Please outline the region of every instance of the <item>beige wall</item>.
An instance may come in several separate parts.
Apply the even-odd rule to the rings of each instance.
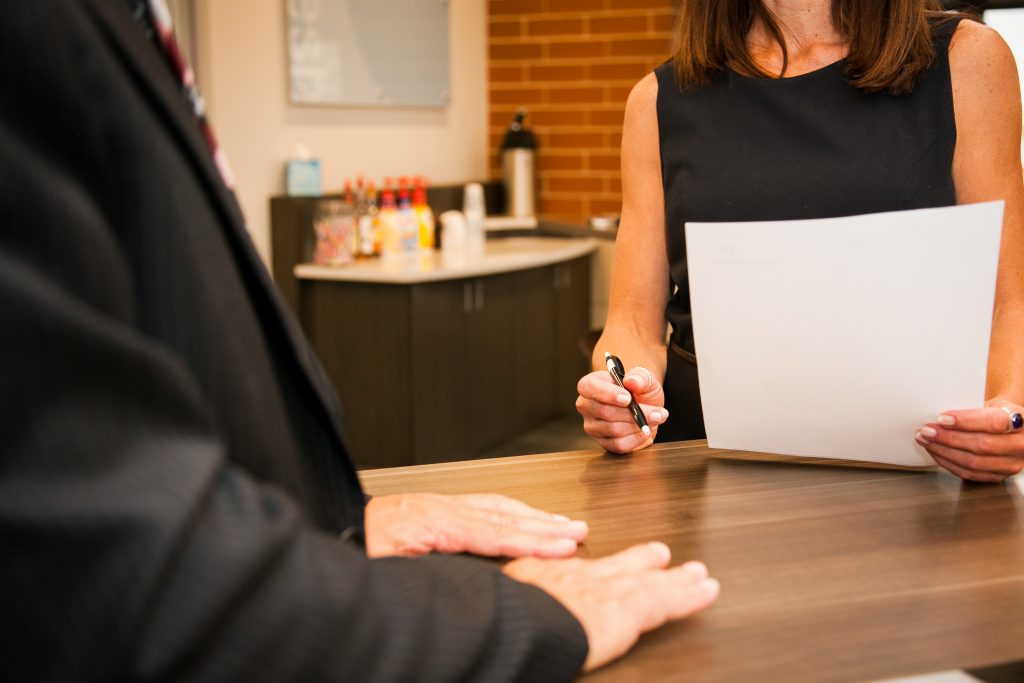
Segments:
[[[450,0],[451,104],[444,110],[399,110],[362,108],[295,106],[288,103],[285,0],[208,0],[196,3],[200,83],[213,124],[236,175],[238,195],[254,240],[265,261],[269,255],[269,196],[283,192],[283,166],[297,142],[305,143],[323,162],[325,190],[339,187],[345,178],[361,173],[371,177],[424,174],[437,184],[487,177],[487,20],[485,0]]]

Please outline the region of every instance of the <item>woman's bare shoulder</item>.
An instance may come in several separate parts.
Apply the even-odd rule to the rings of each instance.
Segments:
[[[1002,37],[995,29],[973,20],[964,20],[959,23],[951,41],[949,54],[951,74],[958,84],[972,91],[985,90],[1004,82],[1008,84],[1017,80],[1016,66],[1012,52]]]
[[[658,82],[656,76],[652,71],[634,86],[626,102],[624,119],[625,131],[649,129],[654,123],[656,128],[657,114]]]

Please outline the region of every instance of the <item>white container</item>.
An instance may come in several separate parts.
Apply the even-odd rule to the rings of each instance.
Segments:
[[[457,267],[465,265],[467,258],[466,221],[462,212],[452,210],[443,213],[439,218],[441,225],[441,256],[442,264],[449,267]]]
[[[484,220],[486,215],[486,210],[483,186],[478,183],[470,183],[465,186],[464,193],[464,202],[463,213],[465,218],[467,251],[473,255],[482,254],[484,250],[485,238]]]

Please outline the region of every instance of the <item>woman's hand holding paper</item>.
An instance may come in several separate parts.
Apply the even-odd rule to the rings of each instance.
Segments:
[[[947,411],[934,421],[920,428],[915,437],[939,465],[966,480],[985,482],[999,482],[1024,470],[1024,410],[1023,406],[999,398],[988,401],[985,408]]]

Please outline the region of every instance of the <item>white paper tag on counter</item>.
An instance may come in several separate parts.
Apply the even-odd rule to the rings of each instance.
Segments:
[[[932,459],[914,440],[915,431],[945,410],[979,407],[983,404],[1003,211],[1001,202],[817,220],[737,223],[691,223],[686,226],[687,257],[700,386],[709,445],[718,448],[907,465],[933,465]]]

